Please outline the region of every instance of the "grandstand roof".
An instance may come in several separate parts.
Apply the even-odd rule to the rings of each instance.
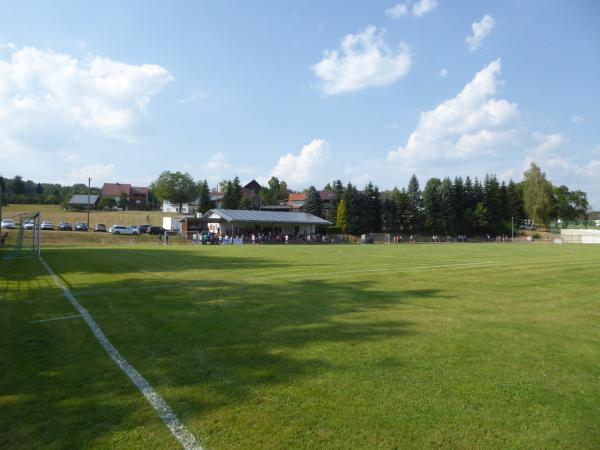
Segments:
[[[292,212],[266,211],[242,210],[220,209],[212,209],[203,214],[203,219],[207,219],[217,217],[227,222],[243,222],[266,223],[271,223],[284,224],[282,223],[298,224],[331,225],[331,222],[308,213]]]

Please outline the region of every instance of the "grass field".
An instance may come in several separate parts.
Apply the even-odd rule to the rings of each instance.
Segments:
[[[210,449],[341,448],[600,448],[600,246],[503,244],[405,245],[395,246],[209,246],[62,248],[43,249],[44,258],[103,329],[108,338],[165,399],[188,428]],[[0,448],[177,448],[177,443],[141,395],[103,351],[81,318],[38,323],[32,321],[76,314],[36,259],[0,260]]]

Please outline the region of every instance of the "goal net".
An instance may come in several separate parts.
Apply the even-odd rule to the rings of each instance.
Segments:
[[[40,215],[38,211],[33,213],[24,213],[9,218],[5,217],[3,221],[3,226],[0,230],[0,258],[7,259],[19,257],[36,256],[40,255],[41,236],[40,231]]]

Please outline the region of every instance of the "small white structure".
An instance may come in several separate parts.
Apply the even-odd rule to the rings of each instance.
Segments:
[[[162,212],[169,213],[173,213],[190,214],[193,204],[187,203],[182,203],[180,211],[180,207],[179,203],[173,204],[167,200],[163,200],[162,205]]]
[[[181,229],[181,225],[180,218],[172,217],[163,217],[163,224],[162,226],[165,230],[170,231],[175,231],[179,232]]]
[[[600,244],[600,230],[588,229],[561,229],[561,239],[563,243],[572,243],[595,244]]]

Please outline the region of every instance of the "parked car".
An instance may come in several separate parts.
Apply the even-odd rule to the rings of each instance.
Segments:
[[[73,231],[73,229],[70,223],[66,222],[60,222],[58,226],[58,230],[61,231]]]
[[[137,226],[138,230],[139,230],[140,234],[145,234],[151,226],[152,225],[147,224],[143,225]]]
[[[11,219],[3,219],[0,225],[0,228],[11,229],[15,229],[17,228],[15,222]]]
[[[42,230],[54,230],[54,227],[52,222],[50,221],[43,221],[39,228]]]
[[[30,220],[23,222],[23,229],[26,230],[32,230],[35,228],[35,224],[34,221]]]
[[[104,224],[97,224],[94,228],[94,232],[106,232],[107,230],[106,225]]]
[[[88,227],[86,223],[76,223],[74,231],[88,231]]]
[[[157,226],[151,226],[147,229],[146,233],[151,235],[155,235],[162,234],[166,231],[164,228]]]
[[[109,230],[110,233],[118,235],[138,235],[139,233],[138,231],[130,227],[129,227],[122,225],[113,225]]]

